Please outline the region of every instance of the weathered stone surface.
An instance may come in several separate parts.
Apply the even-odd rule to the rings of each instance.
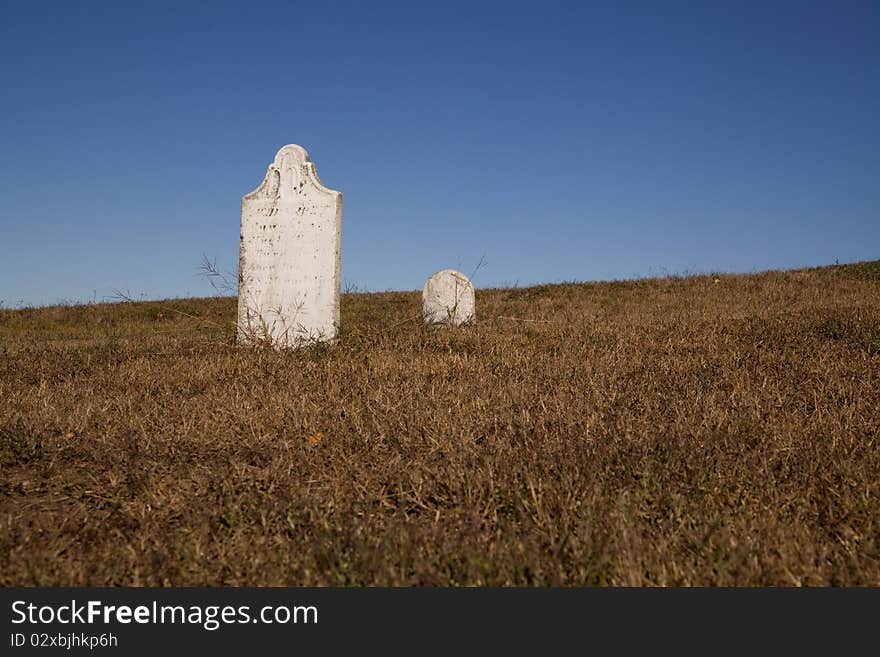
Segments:
[[[279,150],[259,187],[242,198],[239,272],[238,339],[243,343],[267,340],[277,347],[295,347],[314,341],[334,340],[337,336],[339,323],[339,291],[342,197],[341,192],[329,189],[322,184],[304,147],[290,144]]]
[[[423,289],[423,317],[427,323],[440,323],[455,326],[474,321],[476,317],[475,312],[475,295],[473,286],[467,277],[459,272],[449,269],[444,269],[431,276],[426,282]]]

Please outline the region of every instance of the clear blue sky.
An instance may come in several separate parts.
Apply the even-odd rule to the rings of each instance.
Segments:
[[[240,3],[0,2],[0,297],[6,307],[109,296],[116,287],[147,298],[211,295],[211,286],[195,274],[204,253],[228,271],[237,269],[240,197],[258,185],[279,146],[296,142],[307,148],[325,184],[344,192],[342,282],[373,290],[420,288],[428,274],[449,266],[469,273],[484,253],[487,262],[474,280],[478,287],[714,271],[743,272],[880,258],[880,2],[572,2]]]

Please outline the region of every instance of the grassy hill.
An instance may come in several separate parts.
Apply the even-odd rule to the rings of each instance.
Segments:
[[[456,331],[421,327],[419,293],[343,294],[341,342],[289,353],[236,347],[233,342],[234,298],[0,310],[0,585],[491,585],[600,584],[807,585],[880,583],[880,261],[812,270],[477,290],[478,324]]]

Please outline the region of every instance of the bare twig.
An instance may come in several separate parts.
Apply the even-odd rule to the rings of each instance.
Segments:
[[[172,307],[162,304],[158,306],[162,310],[174,313],[178,315],[199,321],[224,330],[226,327],[215,322],[184,312]],[[135,301],[131,296],[129,291],[124,292],[114,288],[112,298],[113,298],[120,302],[129,303],[134,303]]]
[[[503,319],[513,321],[527,322],[534,323],[552,323],[551,321],[545,320],[539,320],[520,318],[513,317],[507,316],[497,316],[496,319]]]
[[[402,320],[391,325],[389,328],[394,328],[398,326],[402,325],[406,323],[422,319],[424,318],[420,312],[419,314],[408,317]]]
[[[236,292],[236,286],[233,282],[234,276],[228,272],[221,272],[217,266],[216,259],[210,260],[204,253],[201,264],[199,265],[197,275],[207,278],[212,287],[221,294],[232,294]]]
[[[473,281],[477,273],[485,266],[486,262],[485,257],[485,253],[481,255],[481,256],[477,264],[471,274],[469,280]]]

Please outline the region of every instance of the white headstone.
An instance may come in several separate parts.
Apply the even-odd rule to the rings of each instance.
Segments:
[[[423,289],[423,317],[427,323],[439,323],[458,326],[475,320],[475,295],[473,286],[467,277],[459,272],[449,269],[444,269],[431,276],[426,282]]]
[[[259,188],[243,197],[241,208],[238,314],[238,340],[244,343],[266,340],[279,347],[295,347],[314,341],[334,340],[337,336],[339,323],[339,294],[342,194],[322,185],[304,147],[291,144],[279,149]]]

